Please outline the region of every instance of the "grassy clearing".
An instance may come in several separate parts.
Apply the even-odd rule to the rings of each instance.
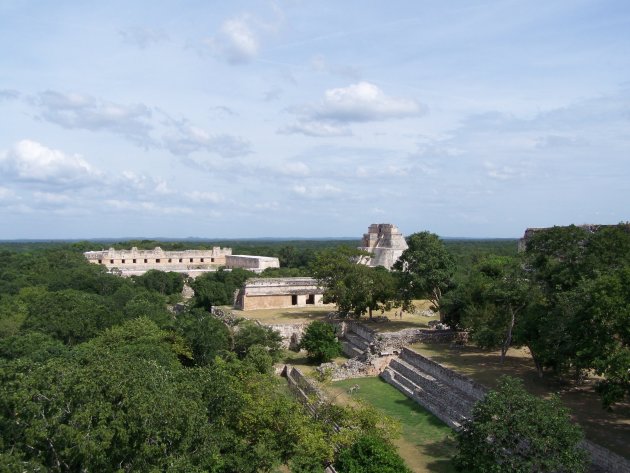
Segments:
[[[521,377],[528,392],[544,397],[557,393],[565,405],[571,409],[574,418],[583,428],[588,438],[627,458],[630,458],[630,403],[617,404],[612,411],[607,411],[602,408],[600,399],[594,389],[594,380],[579,386],[560,384],[557,380],[538,377],[529,353],[528,349],[509,349],[504,365],[500,364],[499,351],[485,351],[473,346],[468,346],[461,348],[453,348],[445,344],[432,344],[418,343],[410,347],[446,366],[472,378],[489,388],[495,388],[501,374]]]
[[[281,324],[302,323],[314,320],[321,320],[326,318],[329,313],[335,310],[334,305],[326,305],[326,306],[273,309],[261,309],[244,311],[226,307],[227,310],[231,311],[234,315],[254,320],[258,320],[262,323],[267,324]]]
[[[279,324],[302,323],[317,320],[326,319],[328,314],[335,311],[335,306],[331,304],[326,306],[291,308],[250,310],[246,311],[237,310],[227,306],[221,308],[232,312],[238,316],[259,321],[266,324]],[[371,328],[380,332],[396,331],[408,328],[427,328],[430,320],[439,320],[439,316],[428,317],[420,315],[421,311],[428,309],[430,305],[429,301],[423,300],[413,301],[417,311],[413,314],[404,312],[401,317],[395,316],[401,309],[394,309],[381,313],[380,311],[374,312],[374,316],[384,315],[389,318],[389,322],[370,322],[366,314],[360,320]]]
[[[408,466],[416,473],[450,473],[455,471],[451,463],[451,458],[456,452],[452,430],[430,413],[379,378],[372,377],[338,381],[325,386],[332,400],[340,404],[350,404],[357,398],[363,400],[378,409],[386,415],[399,421],[402,427],[402,436],[394,442]],[[355,384],[360,387],[352,396],[347,393],[348,389]]]

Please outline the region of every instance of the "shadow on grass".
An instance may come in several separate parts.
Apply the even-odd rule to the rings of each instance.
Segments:
[[[411,399],[406,398],[404,399],[399,399],[394,401],[394,405],[395,404],[402,409],[408,410],[412,415],[416,415],[432,426],[439,427],[443,427],[447,425],[433,414],[429,411]]]
[[[457,443],[453,434],[439,441],[416,446],[422,455],[426,457],[435,458],[435,460],[426,463],[425,467],[427,471],[439,473],[453,473],[456,471],[453,464],[452,459],[457,452]]]

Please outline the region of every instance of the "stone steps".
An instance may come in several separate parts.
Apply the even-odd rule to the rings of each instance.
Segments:
[[[410,380],[398,372],[388,367],[381,373],[381,377],[387,382],[432,413],[452,428],[458,431],[461,427],[462,423],[465,419],[461,414],[454,411],[439,401],[439,399],[425,391]]]
[[[414,352],[405,348],[399,357],[392,358],[381,377],[412,399],[420,404],[454,429],[459,430],[466,419],[470,417],[474,406],[477,401],[479,386],[467,378],[457,374]]]
[[[369,349],[369,342],[363,338],[355,334],[351,333],[346,333],[342,341],[342,345],[343,351],[345,355],[351,358],[362,355],[366,351]]]
[[[342,340],[341,342],[342,346],[342,350],[344,354],[345,355],[350,358],[353,358],[359,356],[363,354],[363,351],[361,350],[355,346],[350,342]]]
[[[430,395],[440,399],[450,398],[450,406],[464,417],[469,417],[476,400],[466,394],[438,380],[432,376],[401,359],[392,359],[389,366],[395,371],[399,373],[414,383],[417,387],[422,389]]]

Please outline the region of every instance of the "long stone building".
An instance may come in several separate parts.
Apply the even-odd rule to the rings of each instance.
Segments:
[[[214,247],[210,250],[197,250],[165,251],[158,247],[151,250],[139,250],[136,246],[128,250],[117,250],[113,248],[106,250],[85,252],[84,255],[90,263],[104,265],[108,270],[117,269],[124,275],[140,275],[152,269],[164,271],[184,272],[194,277],[204,272],[213,271],[223,266],[229,269],[240,268],[260,272],[269,267],[279,267],[279,259],[261,256],[239,255],[232,255],[232,248]]]
[[[289,278],[257,278],[249,279],[237,293],[235,299],[234,308],[242,310],[250,310],[272,308],[284,308],[318,306],[323,306],[323,288],[319,287],[315,279],[307,277],[293,277]]]
[[[362,257],[358,262],[372,267],[382,266],[389,270],[408,247],[404,237],[397,227],[391,224],[371,224],[368,229],[368,233],[364,234],[361,245],[358,249],[371,253],[371,256]]]

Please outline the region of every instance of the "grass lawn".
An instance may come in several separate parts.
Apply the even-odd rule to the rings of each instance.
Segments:
[[[327,305],[325,306],[275,309],[263,309],[243,311],[226,306],[225,309],[230,311],[237,316],[259,321],[264,324],[279,324],[302,323],[314,320],[326,319],[327,314],[335,310],[335,305]]]
[[[508,375],[520,377],[529,392],[544,397],[556,392],[565,405],[570,408],[576,421],[581,425],[589,439],[629,459],[630,456],[630,403],[618,403],[611,412],[601,408],[601,401],[594,389],[593,379],[580,386],[561,384],[555,380],[546,378],[539,379],[527,349],[509,349],[504,365],[500,364],[499,351],[485,351],[473,346],[466,346],[462,348],[452,348],[446,344],[430,344],[420,343],[410,346],[415,350],[446,366],[472,378],[489,388],[496,387],[500,375]]]
[[[326,319],[328,314],[335,311],[335,305],[331,304],[325,306],[275,309],[263,309],[243,311],[226,306],[221,308],[231,312],[237,316],[257,320],[265,324],[279,324],[302,323],[317,320]],[[416,307],[416,313],[412,314],[404,312],[401,317],[394,316],[401,311],[396,308],[383,313],[379,311],[373,312],[374,316],[384,315],[389,318],[389,322],[371,322],[366,314],[359,319],[369,327],[379,332],[397,331],[407,328],[427,328],[430,320],[439,320],[439,316],[427,317],[419,314],[422,311],[429,308],[430,304],[427,300],[417,300],[413,302]]]
[[[402,436],[394,442],[408,466],[416,473],[450,473],[455,471],[451,463],[451,458],[456,452],[455,443],[451,429],[437,418],[378,377],[372,377],[344,380],[331,383],[325,387],[332,399],[341,404],[353,403],[353,398],[362,399],[388,416],[400,422],[402,426]],[[352,396],[347,393],[348,389],[355,384],[360,387]]]

